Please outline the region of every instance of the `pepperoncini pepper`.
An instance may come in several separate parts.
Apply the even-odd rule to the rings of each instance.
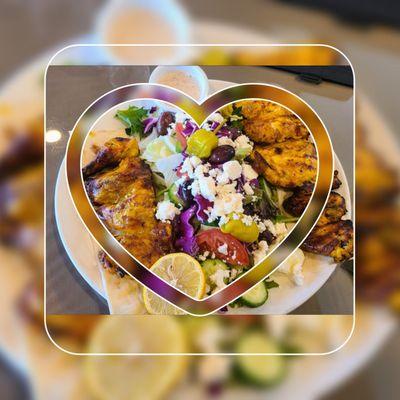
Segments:
[[[208,131],[204,129],[199,129],[190,136],[187,141],[187,147],[186,151],[188,154],[196,156],[200,158],[206,158],[210,156],[213,149],[218,146],[218,138],[214,132]]]
[[[259,230],[257,224],[253,221],[249,224],[245,223],[243,220],[245,216],[243,214],[235,213],[229,216],[229,221],[221,226],[221,231],[225,233],[229,233],[236,238],[244,242],[249,243],[255,242],[258,238],[259,234]]]

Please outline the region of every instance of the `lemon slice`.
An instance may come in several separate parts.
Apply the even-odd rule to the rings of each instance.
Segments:
[[[145,399],[154,400],[163,398],[184,375],[186,367],[186,357],[179,357],[169,354],[161,356],[144,355],[132,356],[125,355],[117,356],[88,356],[85,360],[85,380],[92,395],[97,399],[103,400],[126,399]],[[170,316],[121,316],[113,315],[105,318],[97,325],[89,341],[89,353],[183,353],[187,349],[183,329],[176,319]]]
[[[206,281],[204,273],[198,261],[192,257],[184,253],[173,253],[162,257],[151,267],[151,271],[173,286],[190,296],[199,299],[204,296],[206,285]],[[181,310],[173,306],[151,291],[144,287],[143,292],[143,296],[145,307],[150,314],[184,314]]]

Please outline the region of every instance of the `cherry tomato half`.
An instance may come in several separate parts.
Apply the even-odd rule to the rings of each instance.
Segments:
[[[250,262],[249,255],[245,246],[241,242],[231,235],[220,231],[220,229],[217,228],[213,229],[208,229],[200,233],[195,237],[201,253],[207,251],[215,254],[216,258],[220,259],[229,264],[236,265],[248,266]],[[218,248],[225,244],[227,245],[226,254],[221,253]]]
[[[187,144],[186,137],[184,136],[182,132],[184,128],[182,123],[180,122],[176,123],[175,126],[176,138],[180,143],[181,145],[183,150],[185,150],[187,146]]]

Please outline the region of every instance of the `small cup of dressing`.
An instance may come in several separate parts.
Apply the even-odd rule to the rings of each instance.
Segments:
[[[188,48],[184,46],[173,46],[173,44],[184,44],[190,41],[191,33],[188,16],[182,6],[174,0],[114,0],[106,3],[97,16],[96,21],[96,40],[105,46],[100,48],[110,64],[143,65],[148,65],[183,62],[188,56]]]
[[[149,79],[149,83],[161,84],[167,86],[180,90],[197,101],[203,101],[208,96],[209,90],[209,84],[207,76],[201,68],[197,66],[158,66],[152,72]]]

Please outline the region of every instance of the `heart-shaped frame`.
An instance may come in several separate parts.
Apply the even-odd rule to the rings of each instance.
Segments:
[[[192,315],[197,316],[209,315],[233,301],[276,270],[283,261],[298,248],[317,222],[324,208],[329,195],[333,177],[333,151],[328,133],[322,121],[311,107],[296,95],[284,89],[272,85],[262,84],[245,84],[233,86],[218,92],[209,97],[201,104],[177,90],[164,86],[145,83],[124,86],[106,93],[90,105],[80,117],[73,128],[66,150],[66,174],[71,196],[79,216],[93,237],[103,250],[124,270],[133,278],[175,306]],[[106,111],[124,101],[146,99],[166,102],[183,110],[200,126],[212,112],[231,102],[249,99],[270,100],[285,106],[298,116],[311,132],[314,139],[318,156],[318,170],[313,194],[305,211],[294,227],[281,243],[263,260],[225,288],[214,294],[203,299],[194,299],[161,279],[139,261],[121,245],[100,220],[86,194],[81,172],[81,154],[88,131],[86,127],[91,126]]]

